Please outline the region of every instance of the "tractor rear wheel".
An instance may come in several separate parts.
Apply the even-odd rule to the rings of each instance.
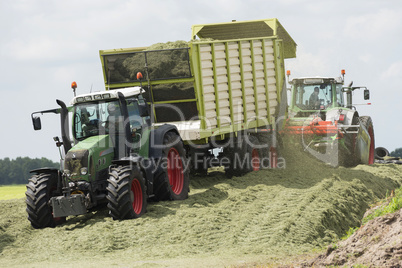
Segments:
[[[26,202],[27,206],[26,210],[28,214],[28,219],[33,227],[37,229],[41,228],[50,227],[54,227],[60,223],[65,222],[66,217],[55,218],[53,217],[52,208],[49,204],[49,199],[53,196],[57,188],[57,174],[38,174],[32,176],[29,180],[26,186],[27,190],[25,194],[26,196]]]
[[[108,194],[107,195],[109,213],[113,218],[115,220],[120,220],[138,218],[146,212],[147,203],[147,199],[145,183],[142,173],[136,165],[130,165],[126,166],[122,166],[112,167],[109,176],[107,190]]]
[[[178,135],[174,132],[167,132],[164,137],[162,153],[162,158],[159,162],[159,166],[154,179],[154,188],[155,198],[158,200],[183,200],[188,197],[189,187],[189,169],[187,165],[186,151],[185,151],[183,143]]]
[[[360,118],[360,122],[362,126],[364,126],[367,130],[370,137],[370,143],[366,146],[370,147],[368,149],[369,154],[368,157],[368,164],[370,165],[374,163],[375,155],[375,144],[374,131],[373,124],[372,120],[370,116],[361,116]]]

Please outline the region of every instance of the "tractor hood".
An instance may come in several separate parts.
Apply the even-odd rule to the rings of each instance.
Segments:
[[[98,136],[93,136],[86,139],[80,142],[71,148],[66,155],[64,164],[65,170],[66,175],[70,177],[70,179],[74,181],[81,180],[89,180],[96,177],[95,170],[100,170],[108,167],[108,163],[110,163],[114,156],[114,148],[110,146],[109,135],[102,135]]]

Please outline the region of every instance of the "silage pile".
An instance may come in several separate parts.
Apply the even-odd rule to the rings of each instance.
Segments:
[[[171,266],[178,267],[182,266],[221,267],[246,263],[253,261],[258,263],[279,262],[290,257],[324,247],[342,237],[348,229],[359,225],[365,211],[375,199],[384,197],[387,191],[398,187],[402,182],[400,175],[402,168],[396,165],[359,166],[353,169],[329,167],[304,155],[294,154],[286,156],[289,161],[286,169],[266,170],[251,173],[245,176],[228,179],[220,174],[214,174],[207,177],[191,177],[191,193],[186,201],[150,203],[147,212],[142,218],[124,221],[113,221],[104,209],[82,216],[70,217],[66,223],[53,229],[36,230],[31,228],[26,217],[24,200],[0,201],[0,257],[4,266],[11,266],[16,264],[67,266],[72,265],[97,266],[102,265],[167,267]]]
[[[148,72],[150,80],[158,80],[178,78],[187,78],[191,76],[189,63],[190,59],[187,50],[195,40],[190,41],[177,40],[164,43],[156,43],[149,46],[143,51],[132,53],[124,53],[120,55],[113,55],[108,62],[112,81],[117,82],[123,82],[136,81],[137,72],[142,72],[144,76]],[[208,42],[214,39],[206,39],[196,40],[198,42]],[[149,69],[144,69],[146,65]],[[146,57],[143,52],[146,51]]]

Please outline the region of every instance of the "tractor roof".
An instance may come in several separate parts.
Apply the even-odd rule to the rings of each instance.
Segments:
[[[72,99],[71,104],[72,105],[79,103],[83,103],[87,102],[103,100],[118,99],[118,92],[121,92],[124,96],[125,98],[135,96],[140,94],[141,88],[142,87],[129,87],[125,88],[120,88],[120,89],[104,91],[78,95]],[[143,89],[142,92],[146,92]]]
[[[343,81],[341,77],[335,77],[337,78],[331,77],[321,77],[317,76],[315,77],[307,77],[295,78],[293,79],[288,83],[293,84],[313,84],[332,83],[343,84]]]

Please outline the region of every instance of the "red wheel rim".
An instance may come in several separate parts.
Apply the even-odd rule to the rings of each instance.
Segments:
[[[168,174],[169,182],[172,188],[173,193],[177,195],[181,193],[182,192],[184,180],[183,167],[182,161],[178,152],[175,148],[171,148],[168,153],[167,160],[168,164],[167,171],[168,169]]]
[[[142,189],[140,183],[137,178],[134,178],[131,184],[131,191],[132,197],[131,195],[132,205],[133,209],[136,214],[140,214],[142,209],[143,203]]]
[[[252,153],[252,167],[253,171],[256,171],[260,170],[260,159],[259,154],[257,149],[253,148]]]
[[[370,126],[369,130],[368,130],[371,141],[370,142],[369,155],[368,164],[370,165],[374,163],[374,137],[373,128],[371,127]]]

